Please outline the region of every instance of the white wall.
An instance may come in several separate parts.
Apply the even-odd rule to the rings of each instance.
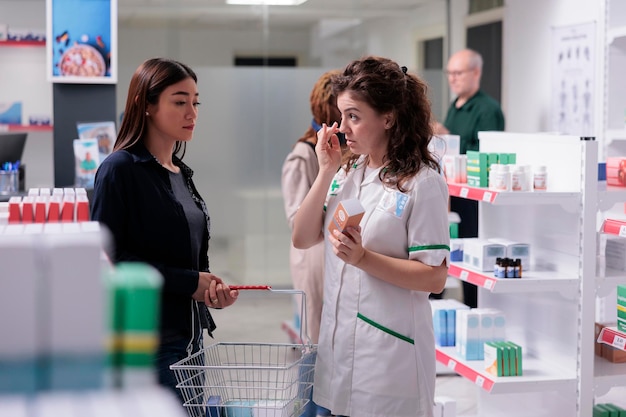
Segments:
[[[600,14],[602,0],[507,0],[503,28],[503,85],[506,91],[503,105],[506,109],[506,130],[517,132],[550,131],[551,85],[550,48],[552,27],[602,20]],[[601,83],[596,83],[596,95],[602,95]],[[601,51],[597,51],[596,59],[601,60]]]

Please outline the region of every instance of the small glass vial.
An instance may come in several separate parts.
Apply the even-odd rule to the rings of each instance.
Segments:
[[[533,181],[533,187],[535,191],[545,191],[547,188],[547,173],[546,166],[537,166],[534,172]]]

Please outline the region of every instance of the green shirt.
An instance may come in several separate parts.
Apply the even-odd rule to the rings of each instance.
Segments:
[[[458,98],[453,101],[447,113],[444,125],[451,133],[460,136],[460,153],[465,154],[467,150],[479,150],[478,131],[500,131],[504,130],[504,116],[499,104],[496,100],[479,90],[478,92],[459,108],[456,108],[456,102]]]
[[[91,159],[89,160],[83,160],[80,162],[80,166],[82,170],[89,171],[95,170],[97,168],[97,164],[95,160]]]

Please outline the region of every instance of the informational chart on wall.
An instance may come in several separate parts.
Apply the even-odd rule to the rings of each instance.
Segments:
[[[117,82],[117,0],[46,0],[47,22],[47,51],[48,77],[52,82],[65,83],[104,84]]]
[[[552,130],[565,134],[588,136],[594,136],[594,104],[593,99],[595,91],[595,23],[587,23],[553,28],[552,45]]]

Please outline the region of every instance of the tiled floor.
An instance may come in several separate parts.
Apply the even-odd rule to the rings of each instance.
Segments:
[[[287,335],[281,328],[281,322],[286,321],[291,321],[294,313],[294,296],[290,294],[284,294],[265,291],[242,291],[239,300],[231,307],[221,310],[212,311],[214,317],[218,327],[215,333],[215,342],[244,342],[256,343],[260,342],[281,343],[289,343],[290,341]],[[449,374],[437,376],[436,395],[449,397],[455,400],[457,404],[457,416],[462,417],[476,416],[476,404],[477,388],[474,384],[459,376]]]

